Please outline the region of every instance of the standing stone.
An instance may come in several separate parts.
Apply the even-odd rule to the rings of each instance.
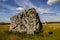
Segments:
[[[35,9],[36,8],[31,8],[27,10],[25,10],[25,11],[14,16],[10,18],[11,22],[10,28],[9,31],[17,32],[15,31],[20,32],[26,32],[28,34],[34,34],[34,31],[38,30],[37,29],[41,30],[42,29],[42,25],[39,18],[38,14]]]

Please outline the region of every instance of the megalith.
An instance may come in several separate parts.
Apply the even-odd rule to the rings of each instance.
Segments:
[[[10,26],[9,31],[18,32],[26,32],[28,34],[34,34],[34,31],[38,30],[36,29],[41,30],[42,28],[42,26],[38,13],[37,13],[35,8],[32,8],[28,9],[18,14],[13,16],[13,17],[10,18],[11,22]]]

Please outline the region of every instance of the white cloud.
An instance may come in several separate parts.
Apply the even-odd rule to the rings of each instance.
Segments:
[[[25,9],[21,7],[17,7],[19,8],[16,8],[16,10],[20,10],[21,11]]]
[[[47,3],[49,5],[56,4],[54,3],[60,2],[60,0],[48,0]]]

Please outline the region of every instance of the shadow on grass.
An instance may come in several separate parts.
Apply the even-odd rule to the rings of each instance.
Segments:
[[[34,34],[26,34],[24,31],[23,33],[15,32],[10,31],[10,32],[6,30],[7,31],[4,31],[5,36],[14,35],[20,37],[21,39],[25,39],[26,38],[30,39],[30,40],[35,38],[36,37],[44,37],[42,30],[41,32],[34,32]]]
[[[6,39],[11,35],[15,35],[17,37],[21,38],[21,40],[26,40],[24,39],[31,40],[35,40],[38,39],[36,40],[40,39],[44,39],[44,36],[43,31],[38,32],[40,31],[35,31],[34,34],[29,34],[17,32],[14,32],[10,31],[10,32],[6,30],[0,33],[0,40],[5,40]],[[51,33],[50,32],[50,34],[51,34]]]

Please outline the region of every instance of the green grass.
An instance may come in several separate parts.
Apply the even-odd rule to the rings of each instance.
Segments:
[[[43,32],[36,33],[34,34],[29,34],[16,32],[10,32],[8,31],[9,27],[9,25],[0,25],[1,26],[0,29],[0,40],[60,40],[60,28],[48,27],[52,25],[52,26],[56,26],[51,24],[50,24],[48,25],[43,25]],[[52,34],[49,34],[49,32],[52,32]],[[57,25],[58,25],[58,24],[57,23]]]
[[[34,34],[28,34],[28,35],[25,33],[14,32],[10,32],[6,30],[7,31],[0,32],[0,40],[15,40],[13,39],[18,40],[60,40],[60,29],[55,29],[53,32],[53,34],[48,34],[50,33],[46,34],[48,33],[44,34],[42,31],[42,33]],[[45,36],[44,37],[44,35],[45,35]]]

